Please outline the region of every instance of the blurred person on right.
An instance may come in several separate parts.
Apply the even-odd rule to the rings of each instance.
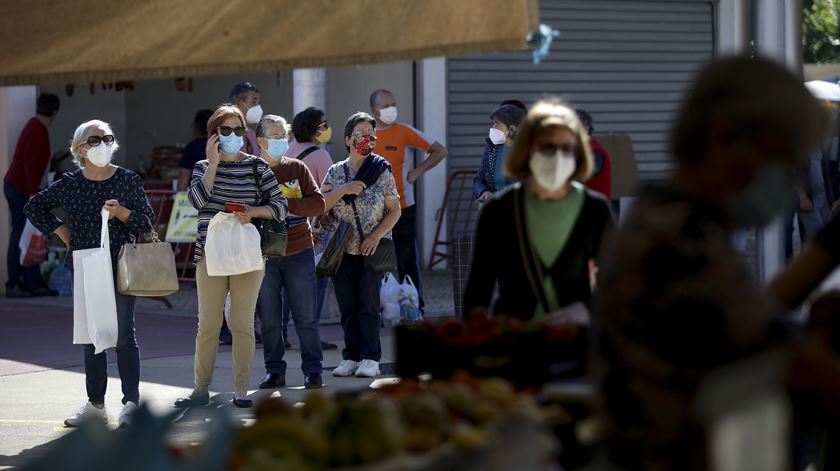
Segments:
[[[594,318],[601,368],[599,380],[610,461],[621,469],[710,470],[711,439],[694,409],[698,390],[711,373],[762,352],[780,349],[790,358],[786,384],[796,412],[799,404],[811,404],[825,420],[840,419],[840,366],[830,350],[816,343],[797,341],[783,322],[786,311],[799,305],[840,260],[840,220],[832,220],[805,251],[763,289],[756,285],[731,244],[732,232],[741,227],[762,227],[783,213],[796,188],[795,175],[821,141],[828,127],[828,117],[799,80],[780,65],[763,59],[731,58],[710,62],[699,74],[674,126],[672,145],[677,168],[664,185],[643,191],[610,249],[605,249]]]

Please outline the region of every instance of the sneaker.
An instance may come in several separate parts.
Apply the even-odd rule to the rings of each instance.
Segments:
[[[118,420],[118,424],[119,428],[126,428],[130,426],[133,419],[133,415],[137,408],[137,404],[131,401],[125,402],[125,404],[119,416]]]
[[[353,376],[359,368],[359,364],[355,361],[351,360],[344,360],[333,370],[332,374],[333,376],[342,377],[346,377]]]
[[[375,377],[380,375],[379,362],[373,360],[367,359],[363,359],[360,363],[355,373],[355,377]]]
[[[101,409],[96,407],[90,402],[88,401],[72,416],[65,419],[64,425],[68,427],[77,427],[86,420],[93,419],[99,419],[106,423],[107,423],[107,417],[104,405]]]

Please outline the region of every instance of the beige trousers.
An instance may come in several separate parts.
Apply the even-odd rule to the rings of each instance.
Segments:
[[[208,276],[205,261],[201,260],[196,267],[196,279],[199,304],[199,321],[195,347],[194,369],[196,386],[207,387],[211,384],[215,364],[227,293],[230,292],[231,302],[228,325],[233,337],[233,364],[234,384],[236,389],[248,389],[255,350],[254,322],[257,299],[264,274],[264,270],[231,276]]]

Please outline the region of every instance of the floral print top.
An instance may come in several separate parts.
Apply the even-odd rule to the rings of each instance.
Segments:
[[[386,214],[385,200],[399,200],[395,179],[391,171],[387,170],[380,175],[375,184],[365,189],[356,199],[356,204],[363,227],[364,234],[369,234],[378,226]],[[350,225],[352,229],[352,237],[346,248],[345,253],[352,255],[359,255],[361,242],[354,215],[352,205],[348,204],[342,198],[330,212],[332,216]],[[351,167],[348,159],[331,166],[326,175],[323,184],[326,190],[329,191],[352,180],[356,174]],[[385,234],[385,238],[391,239],[391,231]]]

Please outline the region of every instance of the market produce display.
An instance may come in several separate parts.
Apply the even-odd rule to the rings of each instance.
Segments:
[[[396,341],[397,375],[406,378],[415,377],[426,372],[436,378],[449,378],[457,371],[466,371],[482,377],[503,377],[520,386],[540,386],[550,381],[583,375],[587,349],[587,329],[555,321],[549,318],[527,322],[511,317],[490,317],[481,313],[474,313],[463,321],[449,320],[437,324],[427,320],[417,324],[401,325],[396,328]]]
[[[255,411],[256,419],[253,425],[243,428],[238,436],[231,459],[231,468],[235,470],[318,470],[357,467],[361,469],[426,469],[430,461],[466,459],[492,447],[505,429],[515,430],[510,425],[540,427],[547,423],[565,419],[564,412],[557,407],[541,408],[530,395],[517,392],[511,383],[501,378],[481,379],[459,371],[451,381],[434,380],[428,383],[406,380],[358,395],[340,395],[334,398],[321,391],[312,391],[301,404],[293,406],[278,398],[270,398],[259,404]]]

